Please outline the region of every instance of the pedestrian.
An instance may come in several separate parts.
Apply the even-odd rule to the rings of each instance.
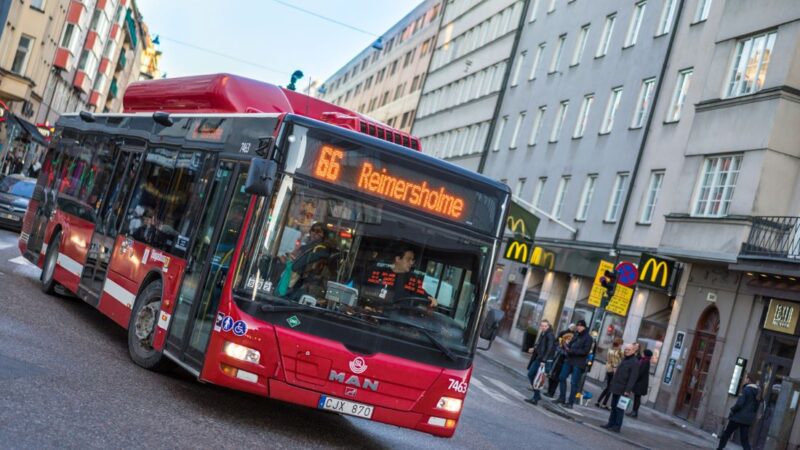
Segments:
[[[717,449],[721,450],[725,448],[728,440],[737,428],[740,434],[740,442],[744,450],[750,450],[749,435],[750,426],[754,423],[760,402],[760,392],[758,386],[758,376],[755,374],[750,374],[745,377],[745,386],[741,395],[731,409],[727,426],[720,437],[720,441]]]
[[[525,400],[535,406],[541,398],[540,391],[541,387],[534,384],[535,378],[542,366],[544,365],[545,373],[549,373],[552,367],[556,346],[556,339],[552,330],[552,326],[548,320],[542,320],[539,329],[539,336],[532,353],[532,360],[528,370],[528,378],[533,388],[533,396]]]
[[[608,350],[606,361],[606,385],[595,404],[596,407],[600,407],[606,409],[611,409],[607,406],[611,396],[610,389],[611,381],[615,372],[621,361],[623,356],[621,347],[622,343],[622,338],[616,337],[613,341],[612,348]]]
[[[620,399],[623,395],[630,398],[634,386],[638,377],[638,362],[635,355],[636,350],[634,344],[626,344],[623,349],[624,357],[617,368],[611,382],[610,391],[612,396],[611,401],[611,412],[609,418],[608,423],[602,427],[615,432],[620,432],[625,413],[624,409],[618,407]]]
[[[651,350],[645,349],[642,356],[639,359],[639,371],[636,383],[633,389],[634,398],[632,411],[628,414],[630,417],[637,418],[642,396],[647,394],[649,383],[651,361],[653,354]]]
[[[548,390],[546,395],[551,398],[555,398],[557,389],[559,384],[559,377],[566,358],[566,346],[574,335],[576,328],[575,324],[573,323],[568,325],[567,329],[560,332],[557,337],[558,343],[554,357],[553,363],[548,378]]]
[[[589,334],[584,320],[579,320],[576,324],[576,333],[569,342],[566,347],[566,359],[559,376],[559,397],[556,403],[562,403],[568,410],[572,408],[577,396],[581,377],[587,366],[587,358],[592,349],[593,339]],[[568,400],[566,397],[566,379],[570,377],[570,394]]]

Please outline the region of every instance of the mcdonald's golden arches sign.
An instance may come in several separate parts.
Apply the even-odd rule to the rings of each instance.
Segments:
[[[674,274],[675,268],[675,261],[663,259],[647,253],[642,253],[638,267],[639,271],[639,277],[638,284],[666,290],[668,290]]]

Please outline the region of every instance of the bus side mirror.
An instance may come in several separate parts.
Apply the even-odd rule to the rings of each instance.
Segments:
[[[260,158],[254,158],[251,162],[244,188],[246,193],[261,196],[267,196],[271,195],[276,177],[278,166],[276,162],[272,160],[268,160]]]
[[[486,316],[480,331],[480,338],[489,341],[488,346],[484,348],[478,348],[482,350],[488,350],[490,347],[498,332],[501,322],[505,315],[504,311],[497,309],[490,309]]]

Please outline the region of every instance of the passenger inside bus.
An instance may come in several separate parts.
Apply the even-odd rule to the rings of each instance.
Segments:
[[[332,277],[328,265],[328,260],[334,252],[335,248],[329,237],[324,223],[317,222],[312,224],[304,243],[297,245],[293,251],[285,253],[278,258],[281,263],[282,271],[275,290],[277,294],[293,300],[299,300],[304,296],[313,297],[316,304],[316,299],[324,298],[326,281]]]

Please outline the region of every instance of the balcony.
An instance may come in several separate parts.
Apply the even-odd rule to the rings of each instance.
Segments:
[[[748,239],[742,245],[740,256],[755,259],[766,259],[782,261],[800,262],[800,217],[784,216],[757,216],[752,218],[752,226]]]

